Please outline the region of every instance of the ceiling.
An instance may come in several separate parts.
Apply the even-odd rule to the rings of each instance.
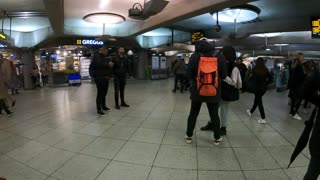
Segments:
[[[45,7],[43,1],[41,0],[0,0],[1,8],[1,9],[5,9],[7,11],[45,11]]]

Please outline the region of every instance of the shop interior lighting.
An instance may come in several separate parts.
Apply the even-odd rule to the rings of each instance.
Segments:
[[[253,34],[250,36],[263,37],[274,37],[279,36],[282,34],[279,32],[275,32],[271,33],[265,33],[257,34]]]
[[[219,22],[234,23],[234,22],[239,23],[244,22],[251,21],[257,18],[260,12],[260,8],[259,10],[257,7],[249,5],[244,5],[246,6],[242,6],[231,8],[225,9],[221,11],[219,11]],[[217,15],[216,13],[212,13],[212,15],[213,19],[217,20]]]
[[[274,44],[274,46],[288,46],[290,44]]]
[[[90,23],[101,24],[119,24],[125,21],[125,17],[119,14],[104,12],[98,12],[100,13],[95,13],[89,14],[83,17],[83,20]]]
[[[67,52],[65,50],[63,54],[65,56],[67,56]]]
[[[56,54],[60,54],[61,53],[59,49],[58,51],[57,49]]]
[[[267,48],[266,51],[271,51],[271,49]]]

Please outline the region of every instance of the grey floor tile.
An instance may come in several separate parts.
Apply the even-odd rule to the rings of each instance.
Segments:
[[[267,147],[267,149],[277,162],[279,163],[282,168],[286,168],[288,167],[291,156],[294,150],[294,147],[292,146],[282,146],[278,147]],[[296,159],[292,165],[290,167],[308,166],[309,162],[309,158],[308,160],[303,154],[300,154]]]
[[[34,140],[43,144],[51,145],[51,146],[56,144],[65,138],[72,136],[72,133],[64,130],[51,130],[53,131],[49,131],[41,136],[35,139]]]
[[[288,176],[289,176],[291,180],[302,180],[304,177],[307,171],[307,168],[309,167],[298,167],[294,168],[284,169],[284,170]],[[317,179],[320,180],[320,178]]]
[[[245,180],[243,173],[240,171],[199,171],[198,174],[199,178],[197,179],[202,180]]]
[[[196,150],[196,148],[194,147],[174,146],[168,145],[162,145],[159,150],[159,152],[157,156],[155,161],[154,166],[161,167],[171,168],[188,169],[197,169]]]
[[[25,163],[27,165],[39,171],[48,175],[52,174],[53,172],[59,168],[66,162],[72,158],[72,157],[76,154],[71,152],[60,149],[59,149],[52,147],[44,151],[32,159]]]
[[[124,118],[117,122],[116,124],[120,125],[129,126],[136,127],[140,127],[143,122],[145,119],[146,118],[132,117],[124,117]]]
[[[251,121],[247,122],[249,121],[245,122],[246,126],[253,132],[275,132],[275,131],[270,125],[266,124],[260,124],[256,122]]]
[[[198,147],[213,147],[218,148],[231,147],[227,137],[223,137],[222,136],[223,140],[219,145],[219,146],[214,145],[213,142],[214,138],[213,137],[213,133],[209,131],[210,132],[202,131],[197,131],[196,134],[197,140],[196,142]]]
[[[162,168],[157,167],[153,167],[152,169],[149,177],[148,180],[193,180],[197,179],[197,171],[193,170],[174,169]]]
[[[103,138],[97,138],[96,140],[89,145],[83,150],[80,152],[83,154],[99,157],[107,159],[113,159],[113,158],[116,154],[122,147],[126,141],[120,140],[111,139]]]
[[[109,124],[101,124],[91,123],[82,128],[78,130],[74,131],[74,132],[78,133],[83,134],[94,136],[99,136],[105,132],[105,131],[113,125]]]
[[[138,128],[136,127],[132,127],[119,125],[115,125],[113,126],[102,134],[101,136],[104,137],[123,140],[128,140],[134,133]]]
[[[38,137],[42,135],[51,130],[53,129],[51,128],[41,126],[37,126],[35,127],[34,127],[25,131],[24,131],[20,133],[18,133],[18,135],[31,139],[37,138]]]
[[[139,165],[131,164],[120,162],[112,161],[107,167],[100,175],[97,179],[98,180],[146,180],[151,169],[151,167]]]
[[[18,161],[23,163],[31,159],[36,156],[40,153],[44,151],[49,148],[49,146],[42,144],[39,143],[34,141],[30,141],[22,146],[15,149],[7,153],[8,156]]]
[[[9,137],[5,140],[0,141],[0,152],[3,153],[7,153],[15,149],[16,148],[17,148],[24,145],[29,142],[30,142],[30,140],[26,138],[19,136],[14,135]]]
[[[247,127],[243,122],[229,122],[229,124],[227,128],[227,131],[234,132],[248,132],[250,131]]]
[[[74,180],[72,179],[83,180],[94,180],[104,168],[105,168],[109,161],[105,159],[94,157],[82,155],[77,155],[69,161],[54,173],[52,176],[59,179]]]
[[[74,133],[72,134],[61,141],[55,145],[56,147],[67,150],[74,152],[79,152],[89,144],[95,139],[95,137],[86,135],[76,134]]]
[[[28,167],[22,164],[18,164],[15,168],[10,170],[7,175],[4,176],[9,180],[45,180],[47,177],[48,176],[44,174],[34,170],[34,169]]]
[[[144,142],[149,143],[161,144],[163,137],[165,133],[165,130],[151,129],[139,128],[132,136],[129,140],[132,141]]]
[[[236,157],[233,152],[234,151],[230,148],[198,148],[197,150],[198,164],[198,169],[201,170],[229,170],[227,171],[236,170],[241,170],[238,162],[237,161]]]
[[[279,133],[275,132],[264,132],[262,133],[256,133],[257,136],[264,145],[265,146],[284,146],[291,145],[287,140],[282,137]]]
[[[125,145],[116,156],[115,159],[116,160],[131,163],[139,164],[144,165],[151,166],[155,158],[159,148],[159,145],[157,144],[152,144],[136,142],[127,142]]]
[[[278,169],[280,168],[276,162],[271,156],[266,149],[262,148],[235,148],[234,150],[238,160],[243,171],[244,170],[255,170],[274,169]]]
[[[0,142],[9,138],[13,136],[14,136],[14,134],[10,132],[2,131],[0,131]]]
[[[156,119],[157,120],[153,119],[148,119],[144,121],[141,126],[142,128],[157,129],[166,130],[168,126],[169,121],[168,120]]]
[[[169,122],[168,129],[169,130],[181,130],[186,131],[187,127],[187,119],[173,119]]]
[[[259,141],[254,134],[250,133],[235,133],[231,132],[227,134],[227,136],[231,146],[234,147],[262,147],[262,145]]]
[[[186,143],[185,140],[185,132],[181,130],[176,131],[174,130],[167,130],[163,140],[162,144],[171,145],[191,146],[195,146],[196,144],[196,139],[194,135],[193,140],[191,144],[191,145]]]
[[[289,178],[286,174],[282,169],[277,169],[279,170],[273,170],[255,171],[244,171],[245,176],[247,180],[258,180],[256,179],[263,180],[289,180]]]

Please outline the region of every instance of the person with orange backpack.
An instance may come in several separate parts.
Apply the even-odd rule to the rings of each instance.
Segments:
[[[195,43],[195,52],[190,58],[189,65],[188,74],[192,82],[190,89],[191,108],[190,113],[188,119],[187,127],[187,131],[185,136],[185,140],[188,144],[192,143],[192,139],[196,121],[200,111],[202,103],[205,102],[207,106],[213,127],[214,137],[213,143],[218,146],[222,140],[220,133],[220,120],[218,112],[220,99],[221,99],[221,79],[225,79],[227,76],[227,71],[225,65],[225,58],[222,56],[214,57],[214,45],[205,40],[201,40]]]

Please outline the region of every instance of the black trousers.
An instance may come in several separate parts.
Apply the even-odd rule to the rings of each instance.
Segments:
[[[124,77],[116,77],[115,75],[114,80],[114,85],[115,95],[114,93],[115,99],[115,104],[118,105],[119,105],[119,95],[120,93],[121,104],[125,104],[124,96],[125,96],[124,94],[126,82],[126,78]]]
[[[4,99],[0,99],[0,112],[1,112],[3,108],[7,114],[10,114],[10,110],[8,108]]]
[[[97,89],[96,106],[98,111],[100,111],[103,109],[101,108],[105,108],[107,107],[106,104],[106,97],[108,90],[109,84],[109,80],[106,78],[97,78],[99,79],[95,79],[95,81]]]
[[[220,134],[220,120],[218,112],[219,107],[219,103],[206,103],[207,105],[208,111],[210,116],[211,122],[213,126],[214,137],[215,139],[219,139],[221,137]],[[190,113],[188,119],[187,130],[186,135],[187,133],[187,136],[191,137],[193,136],[193,132],[195,127],[197,118],[199,114],[201,108],[202,102],[197,102],[193,101],[191,104],[191,108]]]
[[[291,99],[291,103],[290,114],[294,115],[293,116],[297,114],[302,102],[302,101],[301,99],[292,97]]]
[[[319,159],[320,157],[311,157],[311,158],[308,169],[304,178],[304,180],[317,180],[320,173],[320,159]]]
[[[183,92],[184,86],[184,75],[182,74],[176,74],[175,80],[174,91],[178,90],[177,89],[178,82],[180,82],[180,87],[181,85],[180,90],[182,92]]]
[[[254,112],[257,107],[258,107],[261,115],[262,120],[263,119],[265,119],[265,112],[264,110],[262,98],[265,92],[257,92],[259,93],[255,93],[254,103],[250,111],[252,113]]]

